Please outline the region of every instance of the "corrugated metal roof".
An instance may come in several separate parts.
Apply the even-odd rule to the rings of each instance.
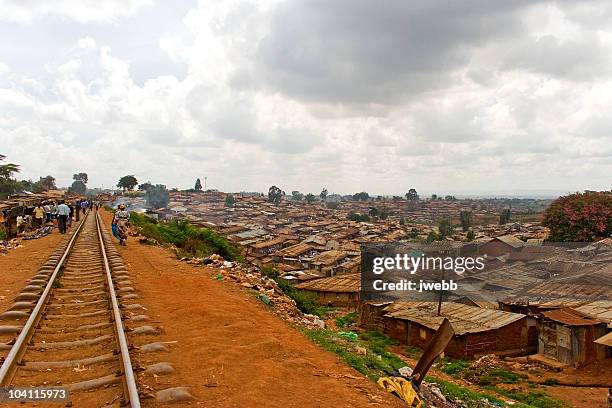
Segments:
[[[404,320],[413,321],[436,331],[445,317],[449,319],[454,329],[456,334],[460,335],[468,333],[474,333],[491,330],[495,330],[520,320],[527,317],[525,315],[476,307],[458,303],[448,302],[443,302],[441,309],[441,315],[437,316],[438,302],[397,302],[384,309],[388,312],[386,316]]]
[[[298,284],[295,288],[313,291],[347,293],[355,293],[360,291],[361,283],[360,274],[347,274],[349,275],[344,275],[318,279]]]
[[[592,302],[576,308],[575,309],[582,313],[584,313],[595,318],[606,322],[607,323],[612,323],[612,301],[604,300]]]
[[[596,343],[612,347],[612,332],[609,333],[595,340],[595,344]]]
[[[570,308],[564,308],[560,309],[555,309],[548,311],[542,313],[543,316],[549,319],[559,323],[572,326],[587,326],[600,324],[604,322],[593,318],[578,311]]]

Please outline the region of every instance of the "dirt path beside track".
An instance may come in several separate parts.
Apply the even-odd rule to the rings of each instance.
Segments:
[[[180,262],[166,249],[139,244],[133,238],[126,247],[117,246],[130,273],[133,284],[141,296],[139,300],[152,320],[146,324],[160,325],[165,330],[158,341],[178,342],[170,345],[171,353],[161,356],[162,360],[172,363],[176,371],[170,375],[144,379],[156,390],[172,386],[188,386],[196,399],[191,405],[218,407],[399,407],[406,406],[396,398],[386,393],[336,357],[315,345],[298,331],[265,309],[265,305],[230,282],[215,280],[216,271],[202,267],[196,267]],[[106,227],[110,229],[110,213],[103,213]],[[144,406],[161,406],[150,400]],[[159,362],[159,355],[150,359]]]

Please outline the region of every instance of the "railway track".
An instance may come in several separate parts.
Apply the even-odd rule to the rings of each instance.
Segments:
[[[141,407],[118,300],[119,295],[128,298],[133,291],[119,257],[102,225],[102,221],[97,213],[90,212],[56,251],[17,297],[11,309],[0,316],[0,387],[65,387],[70,393],[69,407],[116,407],[120,406]]]

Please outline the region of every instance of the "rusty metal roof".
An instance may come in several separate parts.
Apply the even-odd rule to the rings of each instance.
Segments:
[[[385,308],[388,313],[384,316],[405,320],[413,321],[436,331],[445,317],[449,319],[454,329],[456,334],[460,335],[468,333],[474,333],[498,329],[527,317],[525,315],[497,310],[486,309],[458,303],[450,302],[442,302],[441,315],[437,315],[438,302],[420,302],[397,302]]]
[[[548,311],[542,313],[543,316],[553,321],[567,325],[574,326],[587,326],[601,324],[605,322],[593,318],[585,314],[573,309],[569,308],[563,308],[561,309],[555,309]]]
[[[360,274],[347,274],[349,275],[344,275],[318,279],[301,283],[295,286],[295,288],[313,291],[347,293],[355,293],[360,291],[361,283]]]

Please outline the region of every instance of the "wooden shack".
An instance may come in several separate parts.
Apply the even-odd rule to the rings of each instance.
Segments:
[[[595,340],[605,335],[607,331],[606,323],[579,311],[569,308],[549,310],[542,313],[543,318],[540,323],[538,347],[538,353],[568,365],[581,366],[599,360],[605,359],[607,354],[605,345],[595,343]]]

